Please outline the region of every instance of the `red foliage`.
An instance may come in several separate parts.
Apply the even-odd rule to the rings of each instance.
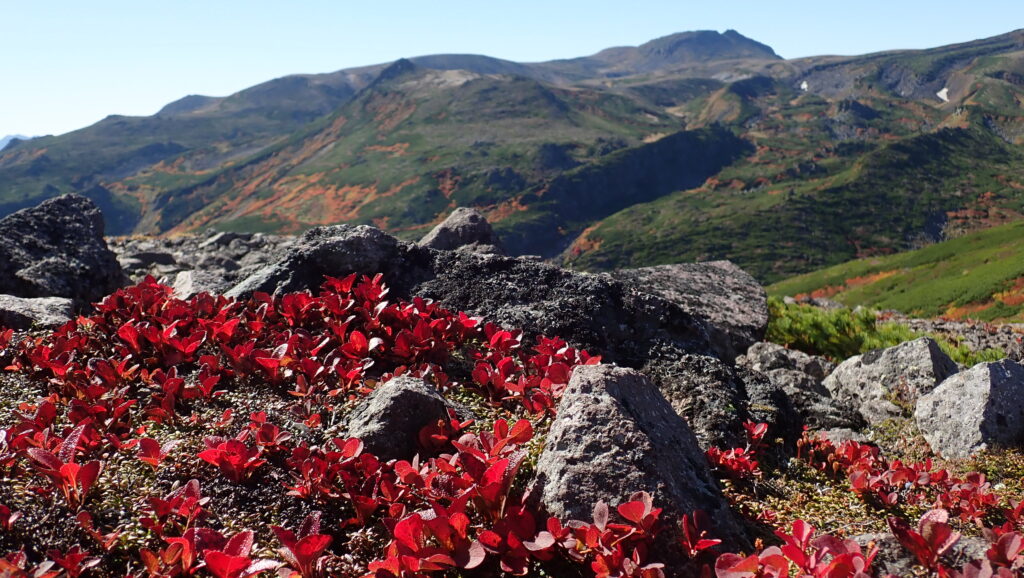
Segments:
[[[322,529],[315,512],[295,531],[272,525],[288,567],[279,575],[302,577],[323,575],[329,547],[351,527],[374,525],[387,529],[387,547],[367,568],[372,576],[419,576],[441,572],[528,574],[555,558],[588,566],[596,576],[662,576],[662,566],[650,553],[661,527],[661,511],[644,492],[613,508],[599,501],[591,521],[540,519],[527,506],[515,480],[538,422],[552,415],[575,366],[600,361],[557,338],[540,337],[528,344],[521,333],[445,310],[428,300],[390,301],[382,277],[351,277],[327,279],[318,293],[257,294],[244,302],[202,294],[185,301],[151,279],[116,292],[97,306],[94,316],[75,319],[48,336],[11,344],[13,332],[0,330],[0,351],[6,364],[48,389],[38,401],[21,405],[0,435],[0,469],[6,475],[21,473],[26,464],[50,482],[44,496],[59,488],[70,508],[81,509],[104,464],[94,457],[130,452],[155,470],[172,467],[174,440],[162,444],[145,434],[153,423],[189,428],[225,428],[232,422],[231,389],[247,383],[278,393],[289,400],[288,408],[271,423],[265,412],[254,412],[235,438],[210,436],[198,457],[236,484],[264,468],[268,479],[283,479],[287,495],[334,510],[351,507],[352,518]],[[298,443],[299,430],[332,426],[336,410],[393,376],[422,377],[444,392],[461,386],[479,394],[505,415],[529,415],[529,419],[497,419],[491,427],[473,434],[472,423],[452,415],[420,431],[421,456],[387,463],[367,452],[359,439],[329,438],[322,429]],[[245,577],[276,567],[277,563],[252,559],[253,533],[245,529],[229,537],[199,525],[214,522],[196,479],[163,496],[141,496],[139,523],[151,538],[137,555],[148,575]],[[1000,503],[981,474],[957,479],[927,463],[907,465],[883,459],[876,448],[852,442],[836,445],[804,436],[798,450],[811,464],[848,483],[862,496],[883,505],[936,504],[978,523]],[[726,552],[712,564],[711,551],[716,545],[706,514],[682,515],[680,546],[695,568],[722,576],[782,576],[794,567],[802,575],[831,578],[868,576],[874,554],[830,535],[819,536],[802,520],[776,536],[782,543],[745,557]],[[1024,507],[1013,503],[1004,525],[989,532],[993,542],[986,559],[963,567],[965,577],[1017,572],[1024,563],[1021,529]],[[741,481],[760,475],[758,453],[766,449],[767,425],[746,423],[747,447],[709,450],[708,458],[725,475]],[[98,560],[74,547],[33,567],[21,551],[0,558],[0,574],[48,576],[81,572]],[[945,521],[932,517],[915,530],[894,520],[894,533],[937,570],[955,576],[938,561],[952,536]],[[80,528],[106,551],[117,549],[123,526],[99,529],[88,511],[76,515]],[[459,383],[444,370],[451,356],[470,360],[470,383]],[[0,530],[12,530],[20,514],[0,505]]]
[[[207,437],[204,442],[208,448],[198,454],[199,458],[218,467],[223,475],[233,482],[239,483],[249,478],[255,469],[267,462],[261,458],[262,452],[260,447],[250,447],[243,442],[248,436],[249,431],[243,430],[235,439],[227,439],[217,436]]]
[[[311,578],[321,575],[321,570],[317,565],[322,555],[333,539],[330,535],[320,533],[320,512],[316,511],[305,518],[299,529],[297,534],[280,526],[270,526],[283,547],[278,551],[294,571],[290,576],[298,575],[302,578]]]
[[[952,529],[948,524],[948,512],[940,509],[934,509],[924,514],[918,524],[915,532],[903,518],[891,517],[887,519],[890,529],[899,542],[916,557],[920,564],[930,570],[937,571],[939,567],[939,558],[951,549],[960,538],[960,534]]]

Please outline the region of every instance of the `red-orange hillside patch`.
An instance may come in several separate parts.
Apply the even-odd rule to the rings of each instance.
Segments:
[[[585,229],[573,242],[569,249],[569,254],[574,258],[586,253],[598,250],[603,243],[603,239],[591,239],[590,234],[596,229],[597,225],[594,225]]]
[[[488,222],[493,223],[499,222],[516,213],[526,211],[529,207],[521,203],[520,197],[513,198],[483,210],[484,215]]]
[[[993,295],[994,299],[1006,305],[1014,307],[1024,305],[1024,277],[1019,277],[1013,281],[1012,286],[1005,291],[997,293]]]
[[[867,275],[850,278],[845,280],[845,285],[847,289],[869,285],[890,277],[896,274],[899,270],[890,270]]]
[[[981,303],[974,303],[962,306],[955,306],[951,305],[942,316],[955,320],[970,318],[977,314],[989,309],[995,305],[994,300]]]

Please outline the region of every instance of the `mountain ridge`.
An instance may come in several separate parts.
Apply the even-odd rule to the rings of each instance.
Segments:
[[[768,47],[731,30],[685,32],[573,59],[524,64],[478,55],[430,55],[328,73],[280,77],[225,97],[190,95],[168,104],[152,117],[111,116],[93,126],[58,137],[44,137],[0,154],[0,215],[64,192],[80,192],[98,202],[108,216],[110,233],[176,233],[211,227],[227,230],[294,232],[333,222],[367,223],[412,238],[459,205],[479,208],[516,250],[594,268],[661,263],[689,259],[733,258],[768,281],[870,252],[901,250],[922,239],[938,240],[947,226],[982,228],[991,221],[948,216],[978,210],[981,193],[993,192],[1004,217],[1023,214],[1016,160],[1024,143],[1024,82],[1024,31],[934,49],[784,60]],[[905,217],[878,219],[860,199],[873,199],[879,187],[909,212]],[[830,218],[823,208],[841,206],[855,227],[821,228]],[[782,239],[780,248],[764,251],[751,242]]]

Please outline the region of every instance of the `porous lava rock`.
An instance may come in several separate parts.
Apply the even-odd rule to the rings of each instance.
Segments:
[[[859,412],[849,406],[833,403],[832,395],[822,384],[823,379],[834,370],[835,364],[821,357],[809,355],[800,351],[788,349],[780,345],[768,342],[760,342],[753,345],[736,360],[737,365],[762,374],[783,391],[799,414],[801,422],[817,430],[830,430],[837,429],[856,430],[866,426]]]
[[[768,323],[768,309],[766,292],[757,280],[732,262],[724,261],[673,264],[615,271],[613,276],[643,291],[650,292],[678,305],[686,311],[708,320],[709,324],[721,332],[722,352],[729,360],[746,351],[750,346],[764,338]]]
[[[718,534],[734,544],[743,540],[740,527],[709,470],[705,457],[693,433],[651,381],[635,370],[603,364],[577,367],[565,391],[538,462],[528,498],[547,513],[562,519],[589,520],[595,503],[602,500],[611,505],[627,501],[634,492],[645,491],[654,496],[654,502],[664,509],[662,519],[677,520],[683,514],[702,508],[715,521]]]
[[[476,209],[461,207],[456,209],[442,222],[436,226],[419,241],[419,246],[441,250],[461,250],[484,253],[506,254],[499,238],[483,215]]]
[[[75,194],[67,194],[44,201],[38,206],[20,210],[0,220],[0,293],[29,298],[44,297],[63,297],[72,299],[78,308],[102,298],[127,283],[122,268],[104,240],[104,222],[99,208],[88,198]]]
[[[822,383],[838,405],[857,410],[868,423],[878,423],[886,419],[900,417],[904,412],[900,405],[907,407],[912,411],[920,396],[929,393],[941,382],[958,371],[956,363],[949,358],[931,338],[924,337],[885,349],[873,351],[847,359],[834,370]]]
[[[74,305],[71,299],[59,297],[24,298],[0,294],[0,328],[10,328],[20,330],[24,330],[32,328],[55,328],[71,320],[74,312]]]
[[[648,375],[658,383],[661,391],[678,415],[684,418],[697,438],[701,447],[741,447],[745,442],[742,424],[746,421],[764,422],[772,426],[775,434],[794,442],[801,434],[801,421],[784,392],[762,374],[735,367],[716,358],[704,355],[687,354],[671,364],[655,362],[645,369]]]
[[[348,437],[358,437],[363,441],[366,450],[382,459],[411,459],[418,451],[418,435],[422,428],[448,418],[448,404],[435,387],[420,379],[404,377],[397,377],[382,384],[360,402],[347,419]]]
[[[1015,361],[1006,359],[996,362],[982,363],[949,378],[917,401],[914,417],[922,433],[933,451],[946,458],[965,458],[994,445],[1020,447],[1024,441],[1024,366]]]

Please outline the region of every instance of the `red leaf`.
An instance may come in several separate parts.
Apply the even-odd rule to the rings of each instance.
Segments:
[[[250,565],[250,560],[248,556],[235,556],[214,550],[206,550],[204,553],[204,560],[206,563],[206,567],[216,578],[239,578]]]

